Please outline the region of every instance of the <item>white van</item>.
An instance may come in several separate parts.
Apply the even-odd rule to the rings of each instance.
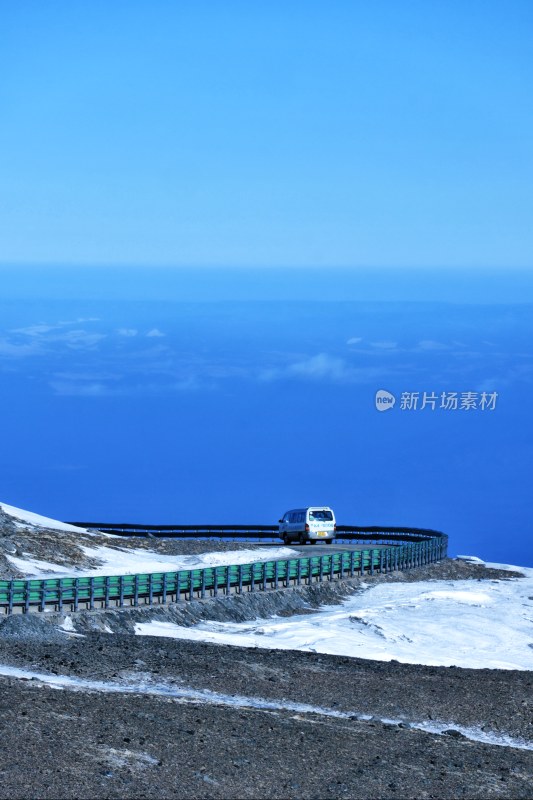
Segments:
[[[330,545],[335,537],[336,525],[335,515],[330,507],[310,507],[291,510],[285,513],[279,521],[279,535],[287,545],[294,541],[303,544],[308,541],[315,545],[317,541],[325,541]]]

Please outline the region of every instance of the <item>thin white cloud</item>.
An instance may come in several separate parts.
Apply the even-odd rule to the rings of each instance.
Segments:
[[[419,350],[430,351],[449,349],[447,345],[437,341],[433,340],[422,340],[418,342],[418,346]]]
[[[96,382],[60,381],[51,381],[49,384],[56,394],[62,396],[76,396],[97,397],[104,396],[111,393],[106,385]]]
[[[180,381],[174,382],[172,389],[179,391],[193,391],[197,390],[201,388],[198,380],[194,377],[190,377]]]
[[[68,347],[75,349],[92,348],[102,340],[106,338],[106,334],[91,333],[84,330],[73,330],[59,336],[52,337],[54,341],[61,341],[66,343]]]
[[[0,339],[0,357],[4,356],[12,358],[21,358],[41,354],[42,350],[38,341],[34,339],[30,343],[22,344],[13,343],[5,339]]]
[[[58,326],[64,327],[65,326],[76,325],[84,323],[93,322],[98,322],[102,318],[96,317],[80,317],[75,320],[64,320],[58,322]]]
[[[346,343],[348,345],[354,345],[359,343],[363,341],[363,338],[361,337],[353,337],[349,339],[348,339]]]
[[[74,382],[76,381],[98,383],[104,381],[115,381],[120,380],[123,376],[117,373],[105,372],[94,372],[61,371],[53,374],[54,380]]]
[[[37,324],[36,324],[22,328],[13,329],[9,332],[13,333],[20,334],[32,337],[37,337],[50,332],[58,329],[58,325]]]
[[[56,324],[39,323],[21,328],[12,329],[8,332],[19,336],[29,337],[30,344],[22,345],[18,342],[4,339],[0,348],[0,354],[23,355],[30,352],[35,353],[39,352],[45,353],[50,351],[50,344],[61,343],[72,349],[92,348],[107,336],[106,334],[93,332],[79,328],[65,330],[71,326],[77,324],[76,322],[63,321]],[[91,318],[77,321],[96,321],[96,318]]]
[[[484,380],[475,386],[475,391],[480,392],[485,392],[490,393],[502,388],[503,385],[507,383],[507,381],[500,378],[494,377],[489,377]]]
[[[10,333],[20,334],[32,337],[39,337],[70,326],[90,322],[96,322],[100,319],[95,317],[91,317],[89,318],[79,318],[73,321],[64,320],[53,324],[43,323],[38,323],[21,328],[11,329]]]
[[[352,367],[344,359],[322,353],[290,364],[287,367],[261,370],[258,378],[263,381],[271,381],[287,379],[297,379],[309,381],[319,381],[335,383],[358,383],[363,384],[392,377],[392,370],[381,367]]]
[[[158,329],[156,328],[155,328],[151,330],[145,335],[148,337],[163,337],[167,335],[165,334]]]
[[[119,328],[121,329],[117,329],[117,334],[121,336],[128,337],[133,337],[137,336],[138,332],[138,330],[137,329],[127,328]]]
[[[348,377],[350,373],[344,360],[340,358],[330,356],[324,353],[322,353],[307,359],[290,365],[287,369],[287,374],[299,377],[322,380],[324,378],[332,380],[344,380]]]

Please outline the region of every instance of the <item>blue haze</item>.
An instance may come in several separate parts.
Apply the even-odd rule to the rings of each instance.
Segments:
[[[405,524],[441,528],[451,535],[452,550],[532,565],[530,490],[532,458],[533,124],[532,3],[528,0],[423,1],[299,0],[252,3],[241,0],[122,0],[85,2],[23,0],[2,4],[0,62],[0,413],[0,499],[56,517],[156,522],[269,522],[293,504],[328,502],[345,522]],[[494,412],[375,411],[374,394],[380,387],[392,391],[498,391]]]
[[[451,537],[451,553],[467,552],[489,559],[533,565],[532,528],[530,508],[533,435],[531,404],[533,373],[533,279],[522,273],[437,273],[423,281],[418,272],[295,271],[289,272],[226,270],[217,271],[18,269],[3,269],[0,344],[2,442],[0,472],[3,501],[59,518],[156,523],[272,523],[289,507],[325,503],[335,507],[340,523],[410,525],[445,530]],[[381,387],[399,396],[402,391],[497,391],[495,410],[407,410],[375,411],[374,394]],[[400,299],[380,300],[388,292]]]
[[[0,199],[1,261],[21,263],[306,266],[532,267],[533,122],[531,38],[533,6],[529,0],[366,1],[362,0],[270,0],[259,4],[244,0],[126,0],[80,2],[23,0],[2,4],[0,61],[2,124],[0,128]]]

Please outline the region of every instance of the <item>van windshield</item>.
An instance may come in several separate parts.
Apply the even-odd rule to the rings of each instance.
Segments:
[[[315,510],[309,512],[309,518],[317,520],[327,520],[331,521],[333,519],[332,512],[328,510]]]

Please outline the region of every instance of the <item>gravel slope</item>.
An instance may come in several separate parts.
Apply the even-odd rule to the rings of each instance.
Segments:
[[[299,652],[258,650],[148,637],[90,632],[82,639],[57,632],[52,619],[36,614],[6,620],[0,630],[0,662],[52,675],[66,675],[124,686],[164,684],[169,688],[182,687],[262,698],[281,705],[304,703],[349,713],[349,719],[293,710],[269,710],[180,701],[170,696],[66,690],[48,687],[38,681],[0,677],[0,729],[4,746],[0,767],[0,798],[339,798],[533,798],[533,751],[471,741],[456,732],[438,736],[408,726],[431,719],[448,727],[482,728],[486,734],[510,736],[533,744],[533,673],[520,671],[471,670],[388,663]],[[450,561],[398,575],[375,577],[375,581],[462,577],[478,580],[497,576],[479,565]],[[384,718],[403,720],[402,726],[383,723]],[[375,719],[363,722],[356,714],[374,715]]]
[[[527,798],[532,796],[533,751],[477,743],[451,735],[439,736],[380,722],[330,718],[324,715],[182,703],[167,697],[62,690],[5,677],[0,679],[1,725],[3,747],[0,796],[8,798],[102,798],[106,797],[233,798],[390,798]],[[333,709],[415,720],[432,718],[533,738],[533,674],[420,667],[290,652],[260,651],[185,642],[92,634],[84,640],[70,639],[63,647],[12,640],[3,643],[2,660],[57,672],[127,683],[136,680],[174,681],[179,685],[291,702],[315,703]]]

